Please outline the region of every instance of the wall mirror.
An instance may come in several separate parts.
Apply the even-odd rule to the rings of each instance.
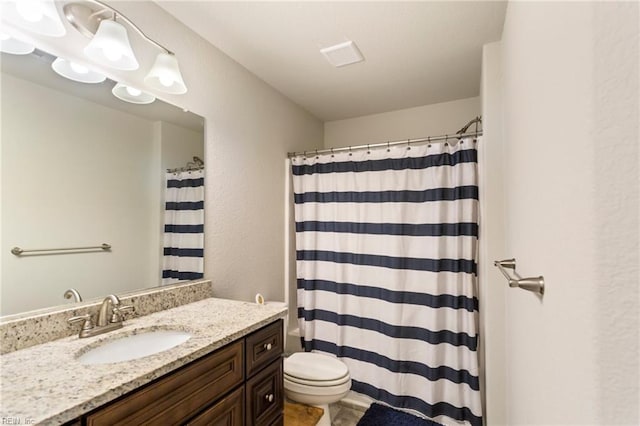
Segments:
[[[112,96],[113,80],[97,84],[83,84],[68,80],[52,72],[51,63],[54,58],[44,52],[37,50],[29,55],[1,54],[1,221],[1,284],[0,315],[4,316],[74,302],[63,297],[66,289],[75,287],[85,300],[162,285],[163,256],[176,254],[165,249],[165,221],[177,228],[193,226],[182,213],[165,211],[167,197],[166,170],[199,165],[193,158],[204,159],[204,118],[158,100],[149,105],[137,105],[123,102]],[[106,243],[112,248],[42,252],[25,252],[30,250],[99,246]],[[190,232],[187,238],[203,239],[201,223],[199,232]],[[197,278],[186,274],[175,278],[173,282]],[[20,256],[10,252],[14,246],[26,251]]]

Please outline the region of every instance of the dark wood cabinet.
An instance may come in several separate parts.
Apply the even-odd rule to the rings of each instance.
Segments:
[[[282,354],[283,350],[282,319],[271,324],[214,352],[125,395],[117,400],[95,410],[82,417],[82,424],[87,426],[114,425],[190,425],[265,426],[282,424],[284,401]]]
[[[246,352],[245,361],[247,377],[250,377],[268,364],[281,357],[283,350],[283,332],[280,320],[253,333],[246,338]]]
[[[257,426],[266,426],[271,425],[274,420],[282,414],[282,408],[284,399],[283,390],[283,381],[282,362],[278,361],[270,364],[246,382],[246,394],[247,394],[245,411],[249,424]]]
[[[242,426],[245,424],[244,415],[244,399],[245,401],[244,387],[240,387],[229,395],[206,410],[188,422],[188,426]]]
[[[256,426],[271,426],[277,418],[282,416],[284,403],[283,372],[283,363],[282,359],[283,347],[283,336],[282,321],[278,321],[255,332],[246,338],[246,354],[245,358],[246,374],[246,393],[245,414],[247,421],[247,425]]]

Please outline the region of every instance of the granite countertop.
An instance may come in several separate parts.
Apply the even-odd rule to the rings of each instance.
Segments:
[[[93,337],[81,339],[76,335],[5,354],[0,356],[0,422],[13,421],[13,424],[61,424],[74,419],[196,359],[201,357],[286,315],[286,308],[282,307],[221,299],[211,298],[140,317],[126,320],[122,329]],[[113,340],[119,337],[153,329],[183,330],[193,335],[187,342],[166,351],[134,360],[102,365],[82,365],[75,357],[103,341]]]

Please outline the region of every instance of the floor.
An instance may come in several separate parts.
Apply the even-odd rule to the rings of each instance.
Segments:
[[[364,411],[355,407],[351,406],[347,406],[339,403],[332,404],[331,403],[329,407],[332,420],[332,426],[356,426],[360,418],[364,415]]]

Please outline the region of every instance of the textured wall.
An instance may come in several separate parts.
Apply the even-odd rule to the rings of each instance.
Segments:
[[[325,148],[342,147],[395,140],[414,138],[455,133],[470,120],[480,114],[480,97],[464,99],[387,112],[349,119],[326,122],[324,128],[324,144]]]
[[[509,4],[503,36],[504,105],[506,230],[508,255],[516,257],[519,273],[526,275],[544,274],[548,290],[542,300],[520,289],[508,289],[506,309],[507,381],[507,425],[530,424],[638,424],[639,380],[638,196],[639,192],[638,157],[638,62],[638,2],[549,3],[515,2]]]
[[[479,146],[480,208],[479,290],[480,314],[480,357],[482,370],[484,407],[484,415],[488,425],[506,425],[506,369],[507,351],[505,343],[506,318],[505,314],[507,289],[504,277],[493,265],[493,261],[508,258],[509,254],[505,248],[504,226],[505,222],[504,163],[503,113],[501,55],[501,42],[484,45],[483,52],[481,91],[484,136]]]

